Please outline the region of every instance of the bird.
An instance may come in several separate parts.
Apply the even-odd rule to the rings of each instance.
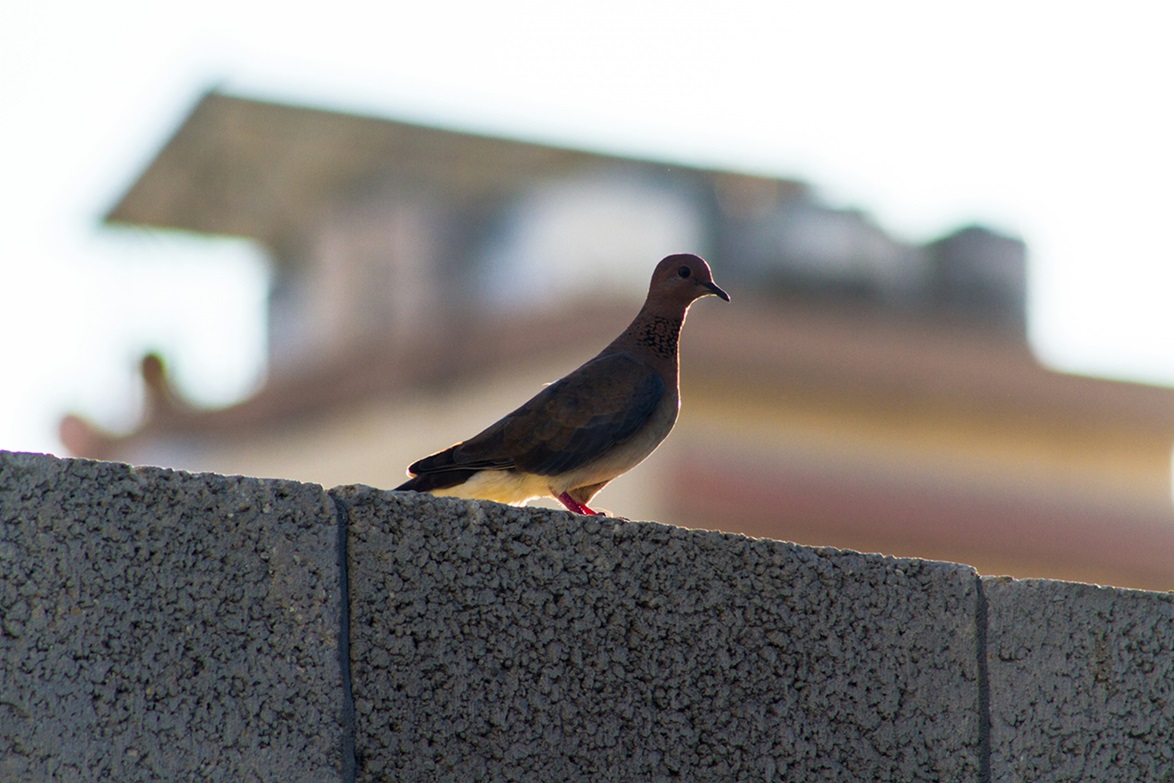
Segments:
[[[553,496],[570,512],[582,515],[603,515],[587,505],[601,488],[646,459],[670,433],[680,411],[678,341],[688,309],[695,300],[712,295],[730,302],[730,296],[715,283],[708,263],[696,254],[682,253],[667,256],[655,266],[645,303],[629,326],[601,352],[564,377],[544,387],[528,401],[476,435],[417,461],[408,467],[409,480],[394,489],[520,505],[539,497]]]

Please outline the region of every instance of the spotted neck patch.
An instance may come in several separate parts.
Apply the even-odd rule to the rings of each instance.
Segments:
[[[649,348],[657,355],[666,358],[671,358],[676,356],[683,319],[660,316],[650,316],[640,322],[636,331],[635,340],[638,344]]]

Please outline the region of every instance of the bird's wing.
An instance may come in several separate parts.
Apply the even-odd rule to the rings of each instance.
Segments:
[[[564,378],[546,387],[529,401],[476,436],[445,451],[419,461],[409,469],[413,474],[462,469],[514,469],[538,475],[559,475],[587,464],[634,435],[649,419],[665,394],[665,385],[659,374],[626,354],[610,354],[593,359]]]

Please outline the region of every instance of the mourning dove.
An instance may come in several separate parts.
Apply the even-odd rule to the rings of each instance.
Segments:
[[[729,296],[714,283],[708,263],[694,254],[678,254],[665,257],[654,270],[646,302],[630,325],[596,356],[560,380],[550,384],[522,406],[473,437],[411,464],[407,471],[412,478],[395,489],[492,501],[518,505],[550,494],[573,513],[596,515],[587,504],[602,487],[648,457],[671,431],[679,411],[678,362],[679,335],[689,306],[699,298],[713,294],[729,302]]]

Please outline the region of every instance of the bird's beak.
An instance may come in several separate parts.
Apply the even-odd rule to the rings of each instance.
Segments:
[[[728,302],[730,301],[730,296],[715,283],[713,282],[704,283],[704,287],[711,293],[719,297]]]

